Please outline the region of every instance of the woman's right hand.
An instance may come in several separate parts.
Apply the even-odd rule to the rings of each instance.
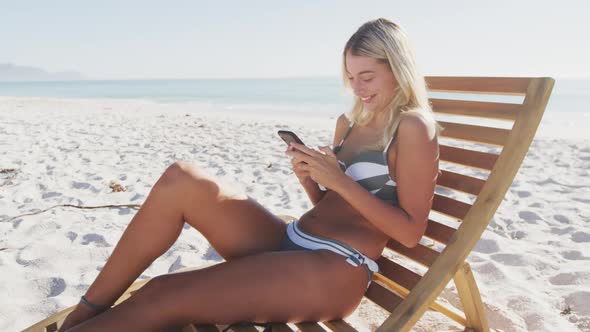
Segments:
[[[291,160],[292,168],[300,183],[304,185],[307,184],[311,183],[315,183],[316,182],[311,179],[309,172],[302,169],[301,165],[305,165],[305,162],[300,159],[293,157]],[[291,151],[294,149],[290,144],[287,150],[287,151]]]

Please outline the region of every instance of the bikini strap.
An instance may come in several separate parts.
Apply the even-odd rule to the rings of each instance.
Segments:
[[[395,133],[389,141],[385,148],[384,153],[388,153],[387,152],[391,144],[395,138],[396,134],[395,136]]]
[[[354,124],[354,122],[351,122],[348,128],[339,144],[333,150],[333,151],[335,154],[339,152],[342,148],[343,143],[350,133],[351,130]]]

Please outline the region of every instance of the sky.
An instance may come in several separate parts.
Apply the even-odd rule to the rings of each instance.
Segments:
[[[0,0],[0,63],[37,67],[53,72],[74,70],[91,79],[117,79],[260,78],[325,76],[335,77],[340,75],[342,49],[348,38],[363,22],[380,17],[385,17],[401,25],[410,36],[421,72],[425,75],[480,76],[547,76],[563,78],[590,78],[590,44],[587,36],[590,31],[590,1],[501,0],[487,1],[431,0],[382,1],[314,0],[170,1],[134,0],[59,1]]]

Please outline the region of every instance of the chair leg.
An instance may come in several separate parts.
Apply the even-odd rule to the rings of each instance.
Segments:
[[[478,332],[482,331],[489,332],[489,326],[480,294],[470,267],[468,263],[464,262],[457,271],[453,278],[461,301],[463,306],[465,315],[468,323],[468,327]]]

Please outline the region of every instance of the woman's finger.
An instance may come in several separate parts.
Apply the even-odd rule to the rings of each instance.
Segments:
[[[293,150],[293,151],[288,152],[288,155],[299,160],[300,162],[304,162],[308,164],[312,164],[315,163],[315,158],[305,153],[301,152],[297,150]]]
[[[302,172],[306,172],[306,173],[310,174],[311,168],[311,166],[307,164],[301,164],[299,167],[299,168]]]
[[[336,156],[333,151],[329,146],[323,146],[319,147],[319,150],[323,152],[328,156],[332,157],[336,157]]]
[[[292,142],[291,144],[295,149],[304,153],[311,156],[317,156],[321,155],[319,152],[304,145],[298,144],[299,143],[294,143]]]

